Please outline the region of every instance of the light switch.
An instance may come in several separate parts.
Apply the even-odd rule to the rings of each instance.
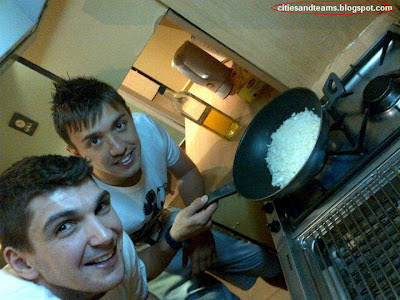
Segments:
[[[18,113],[14,113],[9,123],[9,126],[28,135],[32,136],[34,133],[38,125],[38,123],[30,119],[29,118]]]

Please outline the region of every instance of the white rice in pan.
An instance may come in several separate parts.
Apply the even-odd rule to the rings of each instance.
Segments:
[[[272,186],[282,188],[290,182],[302,167],[308,159],[316,143],[318,137],[321,119],[314,113],[306,108],[304,112],[293,113],[291,117],[283,122],[283,123],[271,136],[272,141],[268,147],[266,159],[267,165],[272,177]]]

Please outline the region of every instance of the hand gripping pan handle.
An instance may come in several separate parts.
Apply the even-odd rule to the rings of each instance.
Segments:
[[[213,191],[209,196],[208,202],[207,203],[205,207],[206,207],[215,202],[221,199],[229,196],[236,193],[238,191],[237,190],[233,182],[229,182],[231,183],[226,184],[219,188]]]

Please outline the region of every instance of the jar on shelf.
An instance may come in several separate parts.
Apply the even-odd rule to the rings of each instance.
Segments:
[[[236,64],[233,64],[232,69],[232,75],[233,87],[229,95],[237,94],[241,98],[245,100],[250,103],[254,102],[258,97],[261,93],[263,89],[267,84],[248,71]]]

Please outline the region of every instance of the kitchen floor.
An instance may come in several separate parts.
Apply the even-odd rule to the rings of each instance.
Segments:
[[[234,286],[227,283],[222,280],[231,291],[237,295],[240,299],[245,300],[290,300],[292,299],[289,292],[285,290],[278,288],[272,286],[265,282],[263,279],[259,278],[254,286],[248,291],[244,291]]]

